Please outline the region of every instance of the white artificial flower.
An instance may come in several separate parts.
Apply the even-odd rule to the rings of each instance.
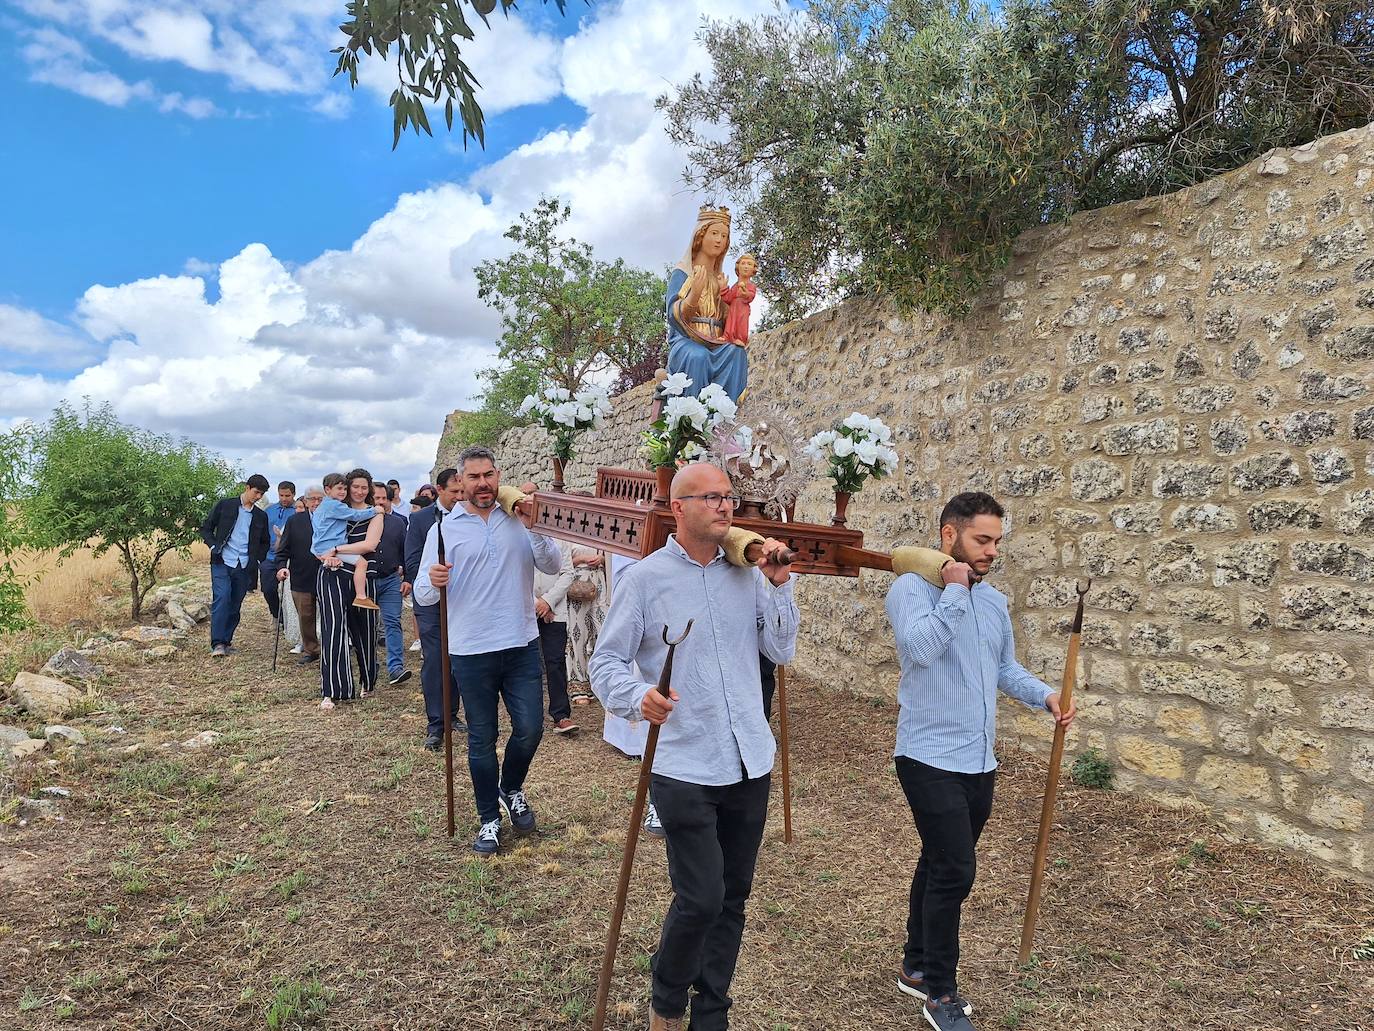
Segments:
[[[693,427],[699,430],[704,428],[709,417],[709,413],[706,407],[696,398],[676,396],[671,397],[666,401],[664,411],[667,423],[671,427],[677,425],[680,419],[687,419]]]
[[[593,420],[594,413],[593,408],[579,404],[576,410],[576,416],[578,421],[582,423],[589,423]]]
[[[680,452],[680,456],[685,459],[691,459],[702,453],[702,448],[696,441],[688,441],[683,446]]]
[[[866,465],[873,467],[877,465],[879,458],[879,447],[873,440],[863,439],[853,443],[853,451],[858,460]]]
[[[879,419],[875,418],[871,420],[870,431],[874,440],[881,444],[887,445],[891,443],[892,435],[892,430]]]
[[[571,400],[572,394],[566,388],[559,386],[547,387],[544,393],[546,398],[554,402],[565,402]]]
[[[662,391],[665,396],[681,395],[692,384],[692,380],[684,373],[679,372],[668,376],[662,385]]]
[[[578,408],[575,402],[567,400],[554,407],[554,420],[571,428],[576,428],[578,417]]]
[[[879,459],[883,466],[884,475],[890,475],[894,473],[899,463],[899,456],[897,451],[891,447],[883,446],[879,446]]]
[[[711,422],[713,426],[722,421],[733,419],[737,412],[737,406],[728,396],[723,394],[718,397],[714,397],[706,406],[712,414]]]
[[[813,439],[820,447],[831,447],[840,435],[834,430],[828,430],[820,431]]]
[[[710,383],[699,392],[698,397],[703,403],[713,407],[718,398],[725,397],[726,393],[723,387],[717,383]]]
[[[869,430],[871,423],[870,418],[858,412],[854,412],[844,420],[841,425],[852,430]]]
[[[832,448],[833,452],[836,457],[843,458],[851,454],[854,450],[854,443],[852,439],[846,436],[838,435],[833,443]]]
[[[531,410],[535,408],[538,402],[536,398],[532,395],[526,395],[518,410],[518,415],[523,416],[529,414]]]

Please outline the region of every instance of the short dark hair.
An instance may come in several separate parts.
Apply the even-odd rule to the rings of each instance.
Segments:
[[[939,526],[952,525],[958,530],[966,525],[975,517],[981,515],[992,515],[999,518],[1004,518],[1004,511],[1001,505],[990,495],[984,492],[965,492],[956,495],[948,501],[942,510],[939,519]]]
[[[289,489],[294,494],[297,490],[296,485],[294,482],[287,480],[283,480],[278,485],[278,490]]]
[[[388,486],[392,486],[399,487],[400,485],[399,481],[393,478],[386,481]]]
[[[269,490],[270,484],[266,477],[260,474],[253,474],[248,477],[246,481],[246,486],[264,493]]]
[[[394,502],[400,497],[399,484],[392,481],[387,485],[388,497],[389,499]]]
[[[451,479],[458,475],[457,468],[449,467],[440,471],[437,475],[435,479],[436,484],[441,488],[446,487]]]
[[[458,460],[458,469],[464,469],[467,461],[489,461],[494,468],[498,468],[496,457],[492,449],[483,445],[475,445],[465,448],[460,454]]]
[[[327,490],[338,484],[343,483],[345,479],[344,474],[337,472],[332,472],[325,475],[322,481],[322,485],[323,489]]]
[[[419,494],[411,499],[410,504],[413,508],[423,508],[435,503],[435,499],[427,494]]]

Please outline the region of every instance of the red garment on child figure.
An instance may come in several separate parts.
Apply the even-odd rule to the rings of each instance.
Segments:
[[[747,343],[748,337],[751,301],[756,297],[757,288],[752,282],[740,281],[721,292],[721,300],[729,305],[728,313],[722,336],[724,340],[740,343]]]

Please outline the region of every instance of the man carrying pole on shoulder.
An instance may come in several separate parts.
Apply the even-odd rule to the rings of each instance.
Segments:
[[[705,463],[679,469],[673,481],[671,506],[678,527],[665,546],[622,573],[589,668],[593,689],[609,713],[662,725],[652,780],[653,797],[666,837],[669,872],[674,894],[652,964],[651,1031],[679,1031],[690,1001],[692,1031],[725,1031],[730,1000],[728,993],[737,960],[766,812],[775,745],[763,708],[758,661],[760,651],[779,664],[792,660],[800,622],[788,566],[777,561],[784,544],[768,539],[755,569],[728,564],[723,547],[738,503],[725,472]],[[689,620],[695,620],[693,631],[677,648],[671,694],[666,699],[654,689],[668,650],[664,637],[678,638]]]
[[[952,497],[940,514],[941,551],[954,559],[941,568],[942,591],[912,572],[896,578],[885,605],[895,635],[901,670],[895,759],[898,778],[912,810],[922,849],[912,880],[903,963],[898,975],[898,989],[923,1001],[924,1020],[938,1031],[972,1031],[970,1006],[958,993],[956,981],[961,907],[975,880],[975,845],[991,812],[996,764],[994,750],[997,689],[1031,707],[1047,709],[1065,728],[1074,719],[1074,708],[1061,712],[1058,694],[1017,662],[1007,598],[981,578],[989,573],[1003,535],[1003,508],[987,493],[969,492]]]

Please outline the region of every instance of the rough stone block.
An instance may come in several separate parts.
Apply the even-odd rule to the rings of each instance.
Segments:
[[[1188,382],[1194,380],[1203,375],[1204,370],[1194,346],[1190,344],[1182,347],[1175,356],[1172,378],[1174,382]]]
[[[1253,752],[1249,722],[1230,717],[1222,717],[1217,719],[1216,730],[1218,743],[1226,752],[1236,755],[1249,755]]]
[[[1166,706],[1161,706],[1156,715],[1155,724],[1167,736],[1199,745],[1210,746],[1213,742],[1213,736],[1205,711],[1195,706]]]
[[[1305,446],[1336,436],[1336,417],[1333,412],[1324,410],[1312,411],[1300,411],[1291,412],[1283,421],[1282,432],[1285,441],[1296,446]]]
[[[1172,514],[1170,520],[1171,526],[1177,530],[1205,532],[1218,532],[1234,530],[1238,525],[1236,516],[1233,510],[1209,503],[1180,505]]]
[[[1111,523],[1124,533],[1133,534],[1153,534],[1158,532],[1162,525],[1161,506],[1159,502],[1146,502],[1113,507],[1110,513]]]
[[[1291,545],[1292,567],[1298,571],[1346,577],[1361,583],[1374,583],[1374,553],[1354,545],[1343,542],[1323,542],[1307,541]]]
[[[1105,501],[1121,496],[1125,490],[1125,471],[1120,467],[1102,459],[1088,459],[1074,463],[1071,469],[1070,479],[1072,496],[1079,501]]]
[[[1348,693],[1330,697],[1321,704],[1319,719],[1321,726],[1331,728],[1343,728],[1374,732],[1374,696],[1367,693],[1363,694]]]
[[[1081,405],[1081,420],[1085,425],[1104,421],[1118,416],[1124,411],[1125,405],[1124,401],[1115,395],[1103,394],[1093,394],[1083,398]]]
[[[1184,774],[1183,754],[1178,748],[1160,743],[1155,739],[1134,735],[1122,735],[1117,741],[1118,756],[1122,766],[1148,776],[1168,780],[1180,780]]]
[[[1308,458],[1314,481],[1319,484],[1334,484],[1350,480],[1354,474],[1347,453],[1337,448],[1309,452]]]
[[[1062,487],[1063,478],[1058,469],[1052,466],[1015,466],[1002,472],[998,479],[998,487],[1003,494],[1016,497],[1036,496],[1055,493]]]
[[[83,690],[57,679],[22,671],[15,676],[10,692],[12,698],[18,707],[35,715],[48,720],[61,719],[70,713],[84,696]]]
[[[1317,774],[1325,774],[1330,771],[1329,746],[1325,738],[1309,728],[1284,723],[1275,725],[1257,738],[1258,743],[1264,751],[1295,768]]]
[[[1239,601],[1240,611],[1240,627],[1251,632],[1258,632],[1270,629],[1273,622],[1267,603],[1263,599],[1250,596],[1242,596]]]
[[[1171,454],[1177,452],[1179,444],[1179,427],[1176,419],[1154,419],[1145,422],[1121,424],[1109,427],[1103,434],[1103,449],[1107,454],[1116,456],[1150,454]]]
[[[1355,832],[1362,830],[1365,825],[1367,805],[1363,799],[1340,793],[1322,792],[1313,803],[1307,816],[1313,824],[1330,829]]]
[[[1204,462],[1164,461],[1159,463],[1151,487],[1152,495],[1159,498],[1187,497],[1200,498],[1209,496],[1222,483],[1222,468],[1218,465]],[[1105,500],[1100,498],[1084,500]]]
[[[1201,639],[1190,642],[1187,649],[1188,654],[1199,660],[1227,665],[1246,667],[1262,665],[1267,661],[1271,646],[1266,641],[1251,639],[1243,639],[1235,637]]]
[[[1341,587],[1307,585],[1281,588],[1278,624],[1281,629],[1329,632],[1349,632],[1374,636],[1374,591]]]
[[[1219,411],[1231,405],[1235,399],[1235,391],[1232,386],[1224,385],[1205,385],[1181,387],[1176,391],[1175,400],[1181,410],[1188,413],[1199,414]]]
[[[1336,529],[1348,536],[1374,536],[1374,490],[1366,489],[1347,494],[1344,506],[1337,510],[1335,518]]]
[[[1092,602],[1093,607],[1108,611],[1125,612],[1132,612],[1140,602],[1140,596],[1138,592],[1122,584],[1110,584],[1098,589],[1094,589],[1092,596]]]
[[[1149,622],[1135,622],[1131,627],[1127,640],[1127,650],[1132,654],[1154,656],[1179,653],[1182,645],[1182,633],[1177,625]]]
[[[1313,835],[1290,824],[1269,813],[1257,812],[1255,816],[1255,826],[1262,841],[1312,855],[1330,864],[1339,861],[1340,852],[1330,840]]]
[[[1238,709],[1245,697],[1244,683],[1240,675],[1231,671],[1202,668],[1191,663],[1179,662],[1144,663],[1137,672],[1141,691],[1153,694],[1179,694],[1191,697],[1220,709]]]
[[[1301,715],[1301,709],[1296,700],[1290,687],[1278,680],[1266,678],[1254,682],[1254,706],[1257,713],[1273,718]]]
[[[1270,533],[1276,530],[1288,528],[1307,529],[1317,529],[1324,525],[1320,506],[1317,502],[1296,500],[1269,500],[1256,503],[1247,510],[1247,518],[1252,530],[1261,533]]]
[[[1360,409],[1352,413],[1351,420],[1351,436],[1357,440],[1374,440],[1374,406]]]
[[[1197,545],[1180,539],[1155,542],[1150,549],[1150,558],[1146,573],[1146,580],[1155,585],[1203,582],[1206,577],[1202,562],[1203,554]]]
[[[1232,468],[1231,483],[1243,492],[1252,492],[1296,486],[1303,481],[1302,471],[1296,461],[1285,452],[1268,452],[1239,461]]]
[[[1198,787],[1212,790],[1229,797],[1250,801],[1273,803],[1273,787],[1271,774],[1262,767],[1218,756],[1206,756],[1193,780]]]
[[[1226,456],[1237,454],[1243,451],[1248,444],[1249,436],[1246,420],[1241,415],[1229,418],[1213,420],[1208,428],[1213,450],[1216,454]]]
[[[1244,541],[1230,545],[1216,554],[1213,584],[1218,587],[1238,582],[1251,583],[1260,586],[1270,586],[1278,567],[1278,544],[1268,541]]]
[[[1076,581],[1071,578],[1055,577],[1037,577],[1032,579],[1025,598],[1025,605],[1030,608],[1061,608],[1077,602]]]
[[[1317,371],[1306,371],[1299,378],[1299,397],[1307,401],[1333,401],[1344,400],[1363,395],[1367,388],[1361,379],[1348,375],[1333,376]]]
[[[1327,352],[1330,357],[1352,361],[1361,361],[1374,359],[1374,325],[1362,325],[1351,327],[1327,339],[1325,346]]]
[[[1231,622],[1233,617],[1229,600],[1220,592],[1190,588],[1169,592],[1164,599],[1164,611],[1170,616],[1194,622],[1212,625],[1223,625]]]
[[[1374,739],[1367,739],[1357,742],[1352,746],[1349,767],[1351,774],[1360,780],[1370,783],[1374,783]]]
[[[45,675],[61,678],[73,679],[88,683],[95,681],[102,675],[103,669],[78,650],[71,648],[62,648],[50,657],[41,672]]]

